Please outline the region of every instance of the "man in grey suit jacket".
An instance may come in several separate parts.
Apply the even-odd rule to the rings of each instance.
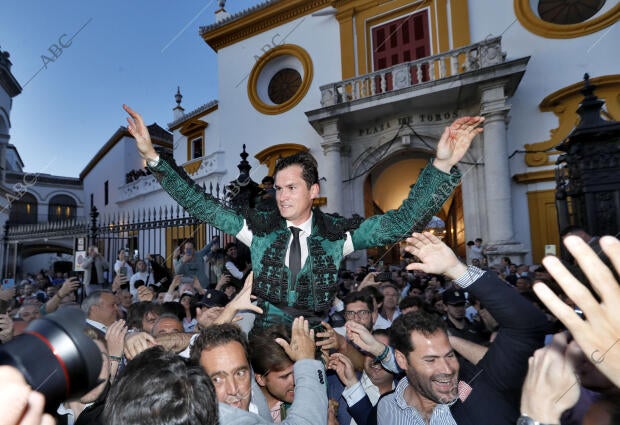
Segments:
[[[87,296],[94,292],[103,289],[106,282],[103,272],[109,270],[109,265],[103,256],[100,255],[96,246],[90,246],[88,249],[88,254],[82,263],[82,267],[84,271],[84,279],[83,281]]]
[[[199,363],[213,382],[219,403],[219,417],[222,424],[248,425],[273,423],[263,395],[260,390],[252,391],[252,375],[247,353],[247,342],[239,327],[233,324],[212,325],[204,329],[194,343],[191,350],[191,360]],[[325,382],[325,371],[322,363],[314,359],[315,347],[313,334],[309,330],[308,321],[297,317],[293,322],[290,344],[278,337],[275,341],[279,344],[294,363],[295,387],[295,395],[293,403],[287,411],[287,417],[280,423],[289,425],[300,424],[326,425],[328,403]]]

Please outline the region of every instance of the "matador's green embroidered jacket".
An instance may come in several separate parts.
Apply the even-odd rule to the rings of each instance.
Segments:
[[[399,208],[364,220],[360,217],[347,219],[336,215],[326,214],[317,209],[313,211],[312,234],[307,238],[308,248],[308,257],[294,282],[290,282],[290,271],[285,265],[285,257],[291,233],[286,224],[286,220],[273,211],[250,210],[242,215],[230,208],[223,205],[193,182],[185,172],[171,161],[161,158],[158,164],[150,169],[166,191],[193,216],[210,224],[229,234],[237,235],[246,223],[253,234],[250,248],[254,277],[253,293],[277,306],[292,308],[306,314],[321,316],[328,310],[337,291],[337,271],[343,256],[343,246],[349,232],[355,250],[394,243],[408,236],[414,231],[423,229],[460,182],[460,172],[454,167],[448,175],[430,164],[423,170],[417,182]]]

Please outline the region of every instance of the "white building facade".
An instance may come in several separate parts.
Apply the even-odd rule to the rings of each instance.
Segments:
[[[397,208],[431,157],[444,127],[460,116],[484,115],[484,131],[459,166],[463,174],[462,184],[437,214],[445,224],[444,239],[464,257],[466,241],[483,237],[492,263],[507,255],[515,262],[539,263],[546,245],[559,245],[555,206],[554,149],[576,124],[584,73],[589,72],[597,96],[606,101],[606,119],[620,119],[620,60],[614,51],[620,7],[617,2],[602,0],[600,9],[582,13],[568,7],[554,14],[536,1],[493,2],[482,0],[396,0],[380,3],[373,0],[270,0],[232,16],[223,9],[216,12],[215,22],[200,29],[200,35],[217,54],[218,79],[206,83],[218,85],[218,98],[184,110],[180,90],[167,131],[154,124],[148,127],[156,145],[172,152],[176,162],[199,184],[213,192],[236,178],[243,146],[250,154],[251,176],[255,182],[272,173],[278,158],[306,149],[318,159],[322,190],[317,202],[325,212],[367,216]],[[168,206],[174,203],[151,176],[133,173],[145,167],[127,130],[121,126],[80,174],[84,192],[78,206],[85,215],[94,205],[102,216]],[[169,229],[161,229],[159,249],[168,256],[180,238],[193,236],[195,231],[182,228],[174,236]],[[383,255],[386,263],[398,261],[398,250],[370,250],[368,255]],[[349,268],[366,262],[366,251],[350,255]],[[141,245],[140,233],[124,235]]]
[[[230,17],[223,9],[216,13],[216,23],[201,28],[201,37],[218,53],[218,97],[216,109],[200,118],[208,125],[189,127],[197,115],[177,113],[171,127],[183,142],[175,144],[175,158],[180,164],[192,160],[188,143],[202,137],[205,156],[217,156],[227,174],[211,174],[214,180],[227,182],[234,178],[242,143],[255,158],[251,176],[257,181],[271,172],[278,157],[305,148],[318,159],[323,209],[328,212],[368,215],[397,207],[434,150],[442,129],[458,116],[483,114],[485,131],[460,165],[464,182],[438,215],[446,222],[446,239],[465,256],[465,242],[481,236],[488,246],[492,263],[507,255],[517,262],[540,262],[545,245],[559,243],[555,213],[553,167],[556,155],[553,149],[574,127],[584,72],[597,87],[596,94],[607,102],[608,118],[620,119],[618,61],[613,49],[620,7],[617,2],[603,1],[600,9],[581,14],[568,6],[557,15],[529,1],[504,2],[440,0],[416,1],[395,0],[381,4],[368,0],[271,0]]]

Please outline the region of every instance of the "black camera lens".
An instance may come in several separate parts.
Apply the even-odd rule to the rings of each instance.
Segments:
[[[86,325],[84,312],[76,308],[64,308],[34,321],[26,328],[25,333],[16,337],[8,343],[0,346],[0,365],[10,365],[19,370],[32,388],[46,396],[46,412],[54,411],[60,403],[72,398],[78,397],[86,393],[97,385],[102,363],[101,352],[95,343],[83,332]]]

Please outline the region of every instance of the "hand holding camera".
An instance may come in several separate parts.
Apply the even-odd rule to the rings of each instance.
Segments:
[[[65,280],[65,281],[57,293],[59,297],[61,299],[65,297],[78,289],[80,285],[80,280],[76,277],[71,277]]]

